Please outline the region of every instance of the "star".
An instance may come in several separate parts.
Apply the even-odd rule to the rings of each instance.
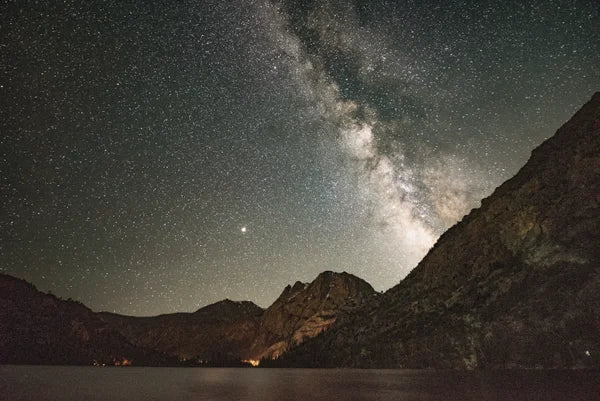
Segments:
[[[590,0],[548,0],[536,2],[446,2],[442,13],[421,2],[231,0],[216,8],[212,2],[182,2],[151,5],[139,0],[111,8],[102,2],[42,2],[31,8],[20,2],[3,2],[1,46],[3,56],[0,123],[0,153],[0,271],[23,278],[61,297],[78,299],[94,310],[115,310],[120,313],[142,315],[195,310],[202,305],[233,297],[269,306],[289,282],[310,281],[325,269],[353,273],[380,290],[388,289],[408,274],[438,237],[523,165],[531,151],[577,111],[599,86],[600,33],[594,25],[597,8]]]

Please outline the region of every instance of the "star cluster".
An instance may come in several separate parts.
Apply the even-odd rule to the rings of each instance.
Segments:
[[[60,295],[80,300],[93,309],[140,315],[192,310],[223,298],[246,299],[267,307],[288,283],[311,280],[322,270],[348,271],[367,280],[379,291],[393,286],[414,267],[441,234],[520,168],[533,148],[549,136],[600,87],[600,10],[595,1],[548,0],[527,2],[341,1],[175,1],[87,2],[69,1],[3,2],[0,41],[0,269]]]

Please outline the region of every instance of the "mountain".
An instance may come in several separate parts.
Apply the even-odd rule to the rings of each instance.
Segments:
[[[310,284],[299,283],[286,287],[278,299],[265,311],[250,302],[222,301],[193,312],[142,318],[93,312],[81,304],[38,292],[30,283],[0,274],[0,363],[16,363],[113,364],[133,360],[135,365],[167,363],[165,357],[229,361],[236,358],[263,359],[266,366],[441,368],[465,369],[486,368],[553,368],[600,367],[600,195],[600,92],[596,95],[549,139],[533,151],[530,159],[517,175],[500,186],[463,220],[443,234],[419,265],[399,284],[379,296],[365,281],[346,273],[323,272]]]
[[[0,364],[67,364],[71,365],[84,364],[130,364],[159,365],[170,364],[175,361],[158,353],[134,346],[116,330],[109,326],[93,312],[79,302],[62,300],[52,295],[43,293],[27,282],[4,274],[0,274]]]
[[[372,287],[362,279],[347,273],[323,272],[310,285],[298,282],[292,287],[288,285],[277,300],[266,311],[250,302],[221,301],[203,308],[193,313],[182,313],[168,314],[152,317],[131,317],[108,313],[99,314],[102,319],[122,334],[135,345],[166,353],[182,359],[201,360],[223,365],[236,360],[255,360],[276,358],[285,352],[290,346],[300,344],[304,339],[316,336],[335,322],[337,314],[343,307],[347,309],[361,304],[375,293]]]
[[[166,353],[182,359],[192,359],[222,363],[226,363],[237,360],[250,358],[249,350],[257,334],[263,309],[248,301],[239,302],[224,300],[200,309],[193,313],[177,313],[161,315],[153,317],[136,317],[126,316],[104,312],[99,314],[100,318],[120,332],[130,341],[136,345]]]
[[[192,313],[177,313],[148,317],[132,317],[105,312],[95,313],[79,302],[60,299],[50,294],[44,294],[25,281],[6,275],[0,275],[0,363],[29,364],[104,364],[171,365],[240,366],[240,360],[270,359],[279,356],[289,348],[328,329],[335,321],[339,311],[350,311],[375,295],[373,288],[363,280],[348,273],[323,272],[310,284],[297,283],[286,287],[280,297],[266,311],[251,302],[224,300],[207,306]]]
[[[563,368],[600,366],[600,93],[596,93],[593,98],[551,137],[533,151],[529,161],[514,177],[503,184],[477,208],[444,234],[421,262],[402,282],[351,314],[344,314],[330,330],[290,351],[277,361],[277,366],[439,368],[465,369],[526,367]]]
[[[265,312],[261,319],[260,329],[252,350],[254,359],[275,359],[284,353],[292,346],[298,345],[307,339],[314,337],[327,330],[336,320],[338,313],[343,310],[350,310],[362,304],[367,300],[374,297],[375,291],[366,281],[345,272],[341,273],[326,271],[318,276],[312,283],[305,283],[297,282],[292,286],[288,285],[279,297]]]

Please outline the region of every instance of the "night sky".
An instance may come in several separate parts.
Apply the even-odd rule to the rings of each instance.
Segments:
[[[71,1],[1,1],[0,13],[0,271],[29,280],[40,289],[82,301],[93,309],[140,315],[192,310],[222,299],[251,300],[266,308],[289,282],[313,280],[323,270],[346,271],[362,277],[380,291],[395,285],[415,266],[439,236],[524,164],[532,149],[552,134],[600,88],[600,7],[597,1],[316,1]]]

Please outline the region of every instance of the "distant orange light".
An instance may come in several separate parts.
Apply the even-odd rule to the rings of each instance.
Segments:
[[[251,359],[247,360],[242,360],[243,363],[247,363],[254,367],[255,367],[259,366],[260,362],[260,360],[256,360]]]

